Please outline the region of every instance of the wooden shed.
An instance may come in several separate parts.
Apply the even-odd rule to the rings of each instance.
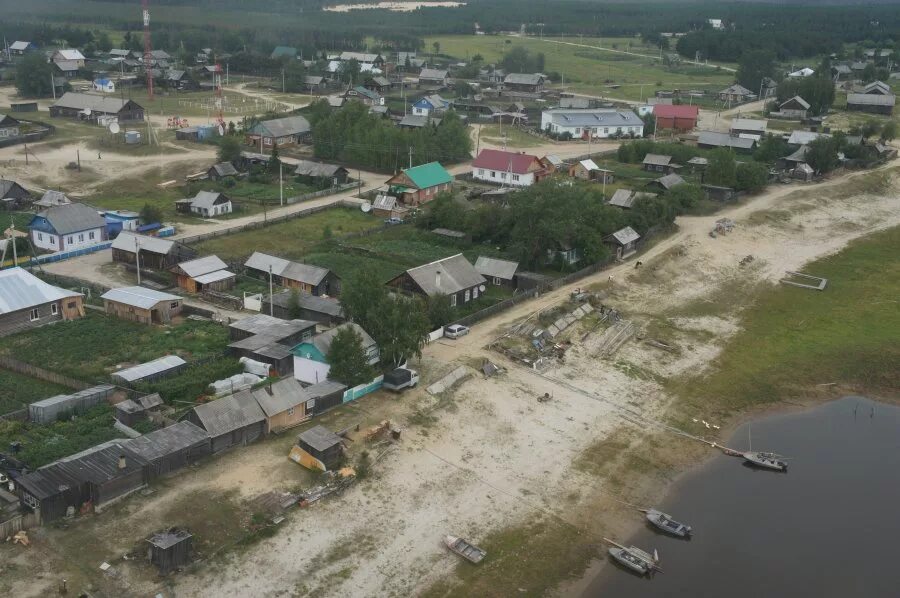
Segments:
[[[112,260],[117,263],[136,264],[138,254],[140,258],[140,265],[142,269],[167,270],[182,261],[190,260],[196,257],[196,251],[189,247],[175,241],[122,231],[112,243]]]
[[[184,300],[179,296],[139,286],[112,289],[101,296],[103,300],[106,313],[125,320],[146,324],[169,324],[173,318],[181,313]]]
[[[149,465],[151,477],[163,476],[181,469],[211,454],[211,447],[209,435],[205,430],[188,421],[182,421],[127,441],[128,448],[146,460]]]
[[[246,445],[258,440],[265,434],[266,420],[265,414],[249,391],[241,392],[194,407],[182,418],[204,429],[210,437],[212,454],[217,453],[232,447]]]
[[[218,257],[214,255],[200,258],[180,263],[169,270],[176,276],[178,286],[192,293],[197,293],[205,290],[218,291],[225,291],[233,287],[236,279],[235,274],[227,270],[227,264]]]
[[[149,545],[148,552],[148,560],[159,569],[160,573],[164,575],[189,564],[191,559],[193,535],[186,530],[175,528],[153,534],[147,541]]]
[[[319,425],[309,429],[299,434],[297,442],[298,446],[312,456],[322,462],[326,468],[330,470],[339,463],[343,456],[343,447],[341,437],[324,427]]]
[[[131,399],[127,399],[116,404],[116,409],[115,418],[121,423],[127,426],[131,426],[148,418],[148,413],[164,405],[159,393],[149,394]]]

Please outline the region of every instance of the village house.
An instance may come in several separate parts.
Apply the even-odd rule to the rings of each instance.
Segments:
[[[422,68],[418,76],[418,82],[420,86],[423,85],[432,86],[438,88],[446,87],[448,82],[448,70],[426,68]]]
[[[299,381],[292,377],[287,377],[251,391],[252,396],[257,402],[265,415],[266,433],[277,433],[296,426],[310,419],[311,415],[307,415],[305,407],[309,396]]]
[[[113,288],[100,296],[103,300],[106,313],[121,319],[146,324],[170,324],[173,318],[181,313],[183,299],[179,296],[140,286]]]
[[[669,174],[649,182],[646,186],[656,188],[664,191],[668,191],[679,185],[683,184],[686,182],[679,174]]]
[[[480,294],[484,292],[486,280],[461,253],[410,269],[389,281],[388,286],[405,292],[430,297],[448,297],[450,307],[460,306],[478,298]]]
[[[380,54],[374,53],[363,53],[352,51],[343,51],[338,58],[341,62],[347,62],[351,60],[357,61],[361,67],[364,65],[370,65],[370,68],[378,68],[383,67],[385,63],[384,59]]]
[[[891,89],[888,85],[880,81],[876,81],[867,85],[858,92],[847,94],[847,109],[851,111],[856,111],[876,114],[891,115],[896,103],[896,98]]]
[[[583,180],[610,184],[614,182],[614,173],[610,170],[600,168],[592,159],[586,159],[580,161],[569,167],[568,172],[569,176]]]
[[[699,106],[655,104],[653,108],[652,112],[656,120],[656,130],[674,130],[680,132],[685,132],[693,130],[696,127],[699,116]]]
[[[472,163],[473,170],[472,175],[475,180],[519,187],[531,186],[549,174],[535,155],[490,149],[483,149]]]
[[[294,316],[328,326],[336,326],[346,321],[340,301],[332,297],[317,296],[285,289],[283,291],[274,293],[271,297],[264,295],[262,299],[262,313],[271,313],[275,317],[281,319],[290,319]]]
[[[20,136],[21,124],[18,120],[10,116],[4,114],[0,114],[0,140],[10,139],[15,138]]]
[[[116,410],[115,415],[116,420],[125,425],[130,427],[139,422],[148,419],[150,413],[157,411],[165,404],[158,393],[152,394],[142,395],[136,396],[132,399],[126,399],[120,402],[115,405]]]
[[[32,243],[36,248],[57,252],[81,248],[97,244],[106,240],[106,220],[94,209],[82,203],[73,203],[48,208],[33,216],[28,226]]]
[[[369,365],[376,365],[380,360],[380,352],[376,343],[368,333],[356,323],[348,322],[332,329],[318,334],[294,347],[294,378],[306,384],[316,384],[326,380],[330,371],[328,356],[334,338],[339,331],[347,329],[353,330],[360,338]]]
[[[547,249],[547,259],[548,263],[553,263],[558,261],[569,266],[576,264],[581,260],[581,253],[580,249],[576,247],[568,240],[564,240],[555,242],[553,247]]]
[[[548,174],[552,174],[565,169],[565,164],[561,158],[553,154],[549,154],[540,158],[539,161]]]
[[[232,200],[222,193],[211,191],[199,191],[194,198],[188,198],[175,201],[176,210],[181,213],[191,213],[205,218],[214,217],[231,213],[233,210]]]
[[[9,45],[9,50],[10,54],[17,55],[23,55],[26,53],[37,49],[37,47],[34,43],[27,41],[16,41]]]
[[[98,122],[105,118],[111,118],[120,123],[143,121],[145,117],[145,112],[144,108],[132,100],[106,95],[97,95],[85,93],[67,92],[49,107],[51,117],[65,117]]]
[[[212,165],[207,171],[207,176],[210,180],[219,181],[228,178],[237,178],[240,174],[231,162],[222,162]]]
[[[607,204],[624,209],[631,209],[636,201],[643,198],[652,198],[656,197],[656,194],[625,189],[617,189],[609,200]]]
[[[75,77],[78,73],[79,69],[77,61],[67,60],[62,60],[53,62],[53,67],[58,74],[60,76],[64,79],[70,79]]]
[[[801,120],[806,119],[811,105],[799,96],[794,96],[778,105],[778,111],[770,113],[770,117],[790,119],[797,119]]]
[[[51,57],[51,61],[55,63],[63,61],[71,61],[75,62],[78,68],[83,68],[85,65],[85,57],[78,49],[59,49],[54,52]]]
[[[662,155],[647,153],[642,163],[643,170],[649,172],[657,172],[666,174],[670,174],[676,171],[680,167],[672,162],[672,157],[667,155]]]
[[[192,293],[199,293],[205,290],[224,291],[233,287],[235,283],[235,274],[227,270],[227,265],[217,256],[213,255],[182,262],[174,266],[170,270],[176,277],[178,286]]]
[[[733,149],[738,152],[750,152],[756,147],[756,141],[750,138],[734,136],[727,133],[712,131],[702,131],[698,133],[697,144],[698,147],[708,149],[714,149],[722,147]]]
[[[641,118],[631,110],[603,109],[574,110],[566,109],[543,110],[541,120],[541,130],[557,135],[569,134],[574,138],[611,138],[625,136],[642,137],[644,133],[644,124]]]
[[[407,206],[418,206],[432,200],[437,194],[450,189],[454,178],[439,162],[432,162],[403,170],[398,174],[390,178],[386,183],[389,188],[388,194],[396,197]]]
[[[205,430],[188,421],[181,421],[174,424],[123,442],[132,451],[147,461],[151,479],[169,474],[195,463],[210,454],[210,438]]]
[[[290,314],[283,320],[264,313],[260,313],[231,323],[229,327],[229,335],[232,342],[228,346],[228,353],[238,358],[246,358],[267,364],[280,376],[293,374],[294,360],[291,349],[300,343],[316,335],[316,322],[311,320],[291,319]]]
[[[439,126],[442,120],[442,119],[430,116],[422,116],[410,114],[403,117],[397,124],[398,128],[417,129],[421,129],[428,126]]]
[[[787,143],[793,146],[804,146],[820,138],[831,138],[830,134],[811,131],[799,130],[793,130],[788,138]]]
[[[343,95],[345,100],[356,100],[361,102],[367,106],[385,106],[385,98],[381,94],[361,86],[357,86],[347,90]]]
[[[432,116],[446,111],[451,103],[437,94],[425,96],[412,105],[412,114],[416,116]]]
[[[537,73],[530,74],[510,73],[505,76],[503,80],[503,87],[504,91],[511,91],[533,93],[539,93],[543,91],[546,78],[543,74]]]
[[[374,76],[366,78],[363,84],[364,87],[381,95],[383,95],[390,91],[391,87],[391,81],[382,76]]]
[[[147,268],[155,270],[167,270],[179,262],[196,257],[196,251],[186,245],[170,240],[125,232],[121,232],[112,243],[112,258],[115,263],[136,264],[136,258],[139,252],[141,268]]]
[[[631,227],[626,227],[609,235],[604,239],[604,243],[609,247],[617,259],[625,259],[636,252],[636,244],[640,237]]]
[[[308,121],[304,116],[293,116],[258,122],[245,133],[246,143],[260,148],[261,153],[266,148],[270,148],[276,145],[280,147],[299,144],[309,138],[312,130]]]
[[[244,264],[249,274],[267,280],[271,273],[274,283],[284,287],[297,289],[303,293],[316,296],[325,295],[340,295],[341,280],[335,273],[328,269],[292,261],[260,252],[254,252]]]
[[[190,422],[206,431],[210,439],[211,454],[216,454],[233,447],[246,445],[261,439],[265,434],[267,417],[249,390],[244,391],[195,406],[180,419]]]
[[[730,135],[739,137],[744,136],[753,139],[757,141],[767,132],[767,121],[758,119],[734,118],[730,126]]]
[[[99,92],[106,93],[115,93],[116,89],[115,82],[108,78],[97,78],[92,81],[92,89]]]
[[[311,182],[319,187],[335,187],[348,183],[349,171],[345,168],[339,165],[316,162],[305,160],[298,160],[294,174],[303,180]]]
[[[83,297],[81,293],[70,291],[50,285],[20,267],[13,267],[0,270],[0,337],[60,321],[77,319],[84,316]]]
[[[8,210],[18,210],[33,202],[33,196],[23,187],[14,180],[0,179],[0,202],[2,202],[2,207]]]
[[[67,205],[73,203],[66,195],[59,191],[55,190],[47,190],[40,199],[34,202],[33,206],[37,208],[48,208],[56,206]]]
[[[164,78],[167,85],[171,88],[178,90],[184,90],[199,87],[196,81],[189,75],[187,71],[178,69],[170,69],[166,71]]]
[[[739,84],[735,84],[717,93],[719,100],[731,103],[745,103],[756,99],[756,94]]]
[[[326,88],[327,84],[325,77],[318,75],[306,75],[304,78],[304,92],[307,88],[312,93],[319,92]]]
[[[516,289],[516,273],[520,264],[516,262],[484,256],[479,256],[476,261],[474,267],[477,272],[484,277],[489,285],[497,286],[501,286],[512,289]]]

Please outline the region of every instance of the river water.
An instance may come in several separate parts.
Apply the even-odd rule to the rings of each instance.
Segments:
[[[776,452],[790,458],[788,473],[758,470],[742,464],[742,459],[720,455],[677,481],[661,509],[693,527],[695,537],[687,541],[658,534],[647,526],[623,544],[659,550],[661,573],[643,579],[609,562],[581,596],[608,596],[617,598],[674,597],[704,597],[755,598],[764,597],[875,598],[900,596],[900,408],[857,397],[847,397],[807,411],[767,417],[750,423],[753,449]],[[748,424],[737,430],[727,445],[738,450],[748,447]]]

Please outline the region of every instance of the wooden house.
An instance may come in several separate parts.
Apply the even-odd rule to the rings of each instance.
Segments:
[[[334,298],[317,296],[289,290],[274,293],[271,297],[263,295],[261,313],[270,313],[279,319],[290,319],[296,317],[328,326],[336,326],[346,321],[340,301]]]
[[[297,289],[301,292],[316,296],[323,295],[340,295],[340,278],[331,270],[315,266],[287,260],[260,252],[254,252],[245,263],[245,268],[253,275],[267,280],[271,272],[274,283],[285,287]]]
[[[228,178],[237,178],[240,174],[231,162],[222,162],[212,165],[207,171],[208,178],[215,181],[219,181]]]
[[[461,253],[410,269],[388,282],[389,286],[402,291],[429,297],[446,297],[451,307],[465,304],[477,299],[486,289],[486,280]]]
[[[614,173],[610,170],[600,168],[592,159],[586,159],[578,162],[569,167],[568,173],[571,177],[583,180],[609,184],[614,182]]]
[[[97,95],[85,93],[67,92],[49,107],[51,117],[65,117],[96,122],[102,118],[114,118],[119,123],[143,121],[145,116],[144,108],[132,100],[124,99],[109,95]]]
[[[152,535],[147,541],[148,545],[148,559],[150,563],[156,566],[162,576],[189,565],[191,561],[193,546],[193,535],[186,530],[173,528]]]
[[[733,103],[743,103],[756,99],[756,94],[744,87],[738,84],[735,84],[718,92],[718,99],[722,101]]]
[[[264,413],[266,420],[266,432],[271,433],[276,433],[296,426],[308,420],[311,416],[306,413],[306,402],[310,398],[299,381],[292,377],[287,377],[251,391],[253,396]]]
[[[194,463],[211,454],[210,439],[208,433],[203,429],[188,421],[182,421],[154,431],[128,441],[128,448],[148,461],[151,478],[170,474]]]
[[[543,91],[544,85],[546,78],[543,74],[537,73],[528,74],[516,73],[511,73],[506,75],[503,81],[503,90],[533,93],[538,93]]]
[[[0,114],[0,141],[16,138],[20,136],[21,124],[17,119],[5,114]]]
[[[668,191],[677,186],[685,183],[686,182],[679,174],[669,174],[652,181],[647,184],[647,187],[655,188],[664,191]]]
[[[445,87],[448,82],[448,71],[443,69],[422,68],[418,76],[418,82],[420,86],[423,85],[438,88]]]
[[[205,218],[209,218],[232,213],[233,209],[233,205],[231,199],[223,193],[212,191],[199,191],[194,198],[188,198],[175,201],[176,210],[181,213],[190,213]]]
[[[157,410],[162,407],[163,403],[162,399],[158,393],[144,395],[122,401],[115,405],[115,417],[117,421],[129,427],[147,419],[150,413]]]
[[[300,433],[296,444],[311,456],[316,459],[328,470],[332,469],[339,464],[343,457],[343,447],[341,437],[322,426],[315,426]]]
[[[806,119],[811,105],[798,95],[791,98],[779,104],[777,112],[773,112],[770,116],[789,119],[796,119],[801,120]]]
[[[279,147],[296,145],[308,139],[311,133],[310,123],[304,116],[293,116],[257,122],[246,133],[246,143],[259,148],[261,153],[267,148],[271,149],[275,144]]]
[[[472,175],[475,180],[517,187],[523,187],[532,185],[550,175],[535,155],[491,149],[483,149],[472,163],[473,170]]]
[[[28,225],[32,244],[39,249],[55,252],[77,249],[98,244],[106,240],[106,220],[96,210],[82,203],[71,203],[48,208],[35,215]]]
[[[233,287],[235,283],[235,274],[227,270],[227,265],[219,258],[213,255],[195,259],[175,265],[170,270],[176,277],[178,286],[192,293],[198,293],[205,290],[224,291]]]
[[[488,285],[501,286],[513,289],[516,289],[516,273],[520,264],[516,262],[483,256],[479,256],[474,266],[475,270],[486,279]]]
[[[196,257],[196,251],[186,245],[170,240],[127,232],[121,232],[112,243],[112,258],[115,263],[136,264],[139,255],[141,268],[147,268],[155,270],[167,270],[181,261],[192,259]]]
[[[0,206],[8,210],[19,210],[31,204],[33,200],[33,196],[23,187],[15,181],[4,179],[0,179]]]
[[[289,319],[290,313],[284,320],[262,313],[232,322],[229,327],[229,335],[232,342],[228,345],[227,352],[238,358],[245,358],[268,364],[280,376],[293,374],[294,369],[294,356],[290,349],[316,335],[316,322],[311,320]]]
[[[206,431],[210,439],[211,453],[215,454],[236,446],[243,446],[256,441],[264,436],[266,428],[266,416],[249,390],[245,390],[207,403],[197,405],[185,414],[181,419],[191,422]]]
[[[398,174],[390,178],[386,183],[389,188],[389,194],[396,197],[407,206],[418,206],[431,200],[439,193],[450,189],[454,178],[439,162],[432,162],[403,170]]]
[[[656,172],[666,174],[672,174],[679,168],[676,164],[672,162],[672,156],[647,153],[642,163],[642,170],[649,172]]]
[[[305,160],[298,160],[294,174],[302,180],[311,182],[320,187],[334,187],[348,183],[349,171],[345,168],[339,165],[316,162]]]
[[[144,287],[134,286],[111,289],[101,296],[103,300],[106,313],[125,320],[146,324],[168,324],[181,313],[183,301],[182,297]]]
[[[77,319],[84,316],[83,294],[50,285],[20,267],[14,267],[0,270],[0,337],[60,321]]]
[[[643,192],[639,192],[627,189],[617,189],[607,203],[609,205],[624,209],[631,209],[636,201],[643,198],[652,198],[656,197],[656,194]]]
[[[611,250],[617,259],[623,259],[631,255],[636,252],[636,242],[640,239],[640,235],[630,227],[626,227],[611,234],[604,238],[604,242]]]
[[[731,136],[751,138],[757,141],[766,134],[768,124],[766,120],[760,119],[734,118],[729,129]]]

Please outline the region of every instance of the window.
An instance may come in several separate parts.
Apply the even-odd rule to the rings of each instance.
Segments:
[[[79,233],[79,239],[78,237],[79,242],[84,242],[84,235],[82,232],[80,235]]]
[[[576,135],[580,135],[581,133],[581,128],[579,127],[577,128],[575,128],[575,133]]]
[[[38,241],[43,241],[43,237],[42,233],[38,233],[37,235]]]
[[[30,311],[30,319],[31,321],[35,321],[39,319],[39,313],[38,308],[35,308]]]
[[[464,294],[464,302],[468,302],[470,299],[470,291],[468,290],[466,290]]]
[[[288,409],[288,416],[293,416],[296,408],[292,407]]]
[[[502,179],[506,179],[507,172],[501,172],[500,174],[500,178]]]
[[[492,178],[496,178],[497,176],[497,172],[495,171],[491,171],[491,176]]]
[[[609,133],[609,129],[608,127],[604,127],[603,131],[606,135],[607,134]]]
[[[73,242],[73,238],[74,237],[70,236],[67,238],[67,242],[70,244],[74,243]]]
[[[452,294],[454,295],[450,295],[450,305],[451,307],[455,307],[457,304],[457,298],[456,294]]]
[[[170,308],[173,309],[177,309],[179,305],[180,304],[176,301],[174,301],[170,303]]]
[[[518,174],[513,174],[512,176],[512,180],[515,181],[519,181],[520,177]]]
[[[76,302],[72,301],[67,303],[67,309],[75,309],[76,307]]]
[[[478,174],[479,176],[483,176],[484,174],[484,169],[478,169]]]
[[[479,292],[477,287],[472,289],[472,297],[473,299],[477,299],[479,295]]]
[[[501,285],[502,282],[500,278],[498,277],[494,277],[493,279],[493,283],[496,287],[497,286]]]
[[[95,233],[96,232],[92,231],[90,232],[89,233],[89,239],[94,240],[95,238]]]
[[[51,315],[58,315],[58,304],[53,303],[50,307],[51,307]]]

